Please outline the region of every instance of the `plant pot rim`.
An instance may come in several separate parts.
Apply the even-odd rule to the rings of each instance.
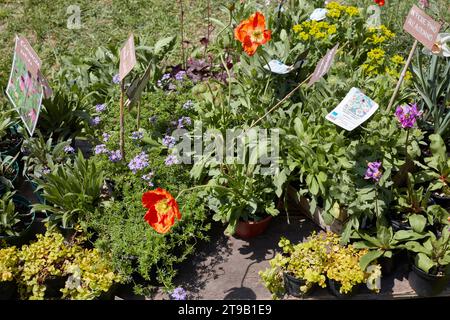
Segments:
[[[36,219],[35,214],[35,212],[31,212],[31,209],[30,211],[27,215],[29,214],[32,217],[30,222],[25,229],[24,229],[17,235],[0,235],[0,240],[4,240],[8,241],[9,240],[21,238],[23,236],[30,230],[34,224]],[[18,200],[24,202],[29,206],[31,207],[31,202],[20,194],[17,194],[13,196],[13,200],[16,204]]]
[[[427,273],[421,269],[417,267],[415,263],[412,263],[412,270],[417,274],[423,278],[431,280],[438,280],[447,278],[450,279],[450,274],[436,275],[431,274]]]
[[[253,225],[261,224],[271,220],[273,217],[270,215],[269,215],[263,219],[256,221],[250,221],[252,220],[247,221],[239,220],[239,223],[241,223]]]

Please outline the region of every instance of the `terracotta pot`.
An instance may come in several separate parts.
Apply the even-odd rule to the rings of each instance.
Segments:
[[[256,221],[239,221],[236,227],[236,230],[234,235],[237,237],[246,239],[255,237],[263,233],[267,228],[272,218],[272,216],[267,216],[267,217],[261,220],[254,222]]]

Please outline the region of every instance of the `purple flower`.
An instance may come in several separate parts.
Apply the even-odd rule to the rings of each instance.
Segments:
[[[101,118],[98,116],[97,116],[92,119],[91,120],[91,125],[96,126],[101,122]]]
[[[114,84],[120,84],[120,76],[121,75],[117,74],[113,76],[112,81]]]
[[[171,166],[175,164],[179,164],[179,162],[176,156],[174,155],[168,155],[166,159],[165,160],[165,165],[167,166]]]
[[[419,6],[423,8],[427,8],[429,7],[429,3],[428,0],[419,0]]]
[[[147,182],[149,183],[147,184],[151,187],[155,186],[154,185],[152,181],[151,181],[153,178],[154,173],[152,172],[149,173],[144,175],[143,174],[142,179]]]
[[[177,128],[179,129],[184,128],[184,125],[191,125],[192,122],[190,117],[186,117],[184,116],[178,119]]]
[[[176,142],[176,141],[175,137],[167,135],[162,139],[163,146],[164,145],[169,148],[173,148]]]
[[[163,75],[161,79],[163,81],[169,80],[171,76],[170,73],[167,73]]]
[[[101,154],[107,154],[109,152],[108,149],[107,149],[105,144],[99,144],[101,145],[96,145],[95,147],[95,151],[94,151],[96,155]]]
[[[121,161],[122,160],[122,156],[121,155],[120,150],[115,150],[117,151],[111,151],[109,154],[109,160],[114,163],[117,162]]]
[[[42,174],[46,174],[44,175],[51,173],[51,172],[50,168],[49,168],[45,166],[42,168]]]
[[[69,145],[64,147],[64,152],[67,153],[74,153],[75,149],[74,151],[74,148]]]
[[[128,165],[129,169],[135,174],[138,173],[136,172],[145,168],[149,165],[148,159],[148,155],[143,152],[141,152],[141,153],[131,160]]]
[[[168,90],[173,91],[177,89],[175,88],[177,88],[175,84],[171,83],[170,83],[168,87]]]
[[[111,136],[111,135],[107,133],[103,133],[102,136],[104,142],[108,142]]]
[[[183,105],[183,109],[185,109],[186,110],[191,108],[194,104],[192,101],[193,100],[190,100],[186,101]]]
[[[186,75],[186,71],[180,70],[182,71],[180,71],[175,75],[175,79],[178,81],[182,81]]]
[[[187,293],[186,292],[183,288],[179,287],[178,287],[173,290],[173,291],[170,295],[173,300],[186,300]]]
[[[381,163],[380,161],[376,161],[374,162],[369,162],[368,165],[364,178],[365,179],[372,179],[377,182],[380,180],[382,174],[380,169],[381,165]]]
[[[131,139],[136,140],[141,140],[143,138],[144,134],[142,131],[134,131],[136,132],[132,132],[132,134]]]
[[[96,112],[100,113],[105,111],[106,109],[106,105],[104,104],[97,104],[96,107]]]
[[[422,112],[419,112],[416,104],[411,104],[413,105],[408,105],[398,106],[395,112],[395,115],[397,119],[401,124],[403,129],[404,128],[412,128],[416,122],[418,117],[422,116]]]

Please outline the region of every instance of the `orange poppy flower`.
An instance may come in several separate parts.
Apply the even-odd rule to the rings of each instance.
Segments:
[[[254,54],[259,46],[264,44],[271,39],[271,30],[265,30],[265,18],[263,14],[259,12],[256,12],[247,19],[243,21],[236,27],[235,32],[235,38],[243,44],[244,51],[250,56],[254,55]]]
[[[148,209],[144,217],[144,218],[151,227],[157,232],[163,234],[167,233],[174,224],[176,219],[181,220],[181,215],[176,201],[170,193],[163,189],[158,188],[154,190],[145,192],[142,197],[142,205]]]

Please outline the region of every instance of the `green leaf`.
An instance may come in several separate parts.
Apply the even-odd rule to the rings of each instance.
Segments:
[[[372,250],[374,251],[369,251],[368,253],[361,257],[359,263],[362,270],[366,270],[367,266],[372,262],[378,258],[382,256],[385,251],[381,250]]]
[[[424,231],[425,227],[427,222],[426,217],[423,216],[418,214],[414,214],[409,216],[409,222],[411,226],[414,231],[420,233]]]
[[[415,258],[415,263],[417,267],[424,271],[424,272],[429,273],[429,270],[435,266],[435,264],[426,254],[422,253],[418,253]]]

